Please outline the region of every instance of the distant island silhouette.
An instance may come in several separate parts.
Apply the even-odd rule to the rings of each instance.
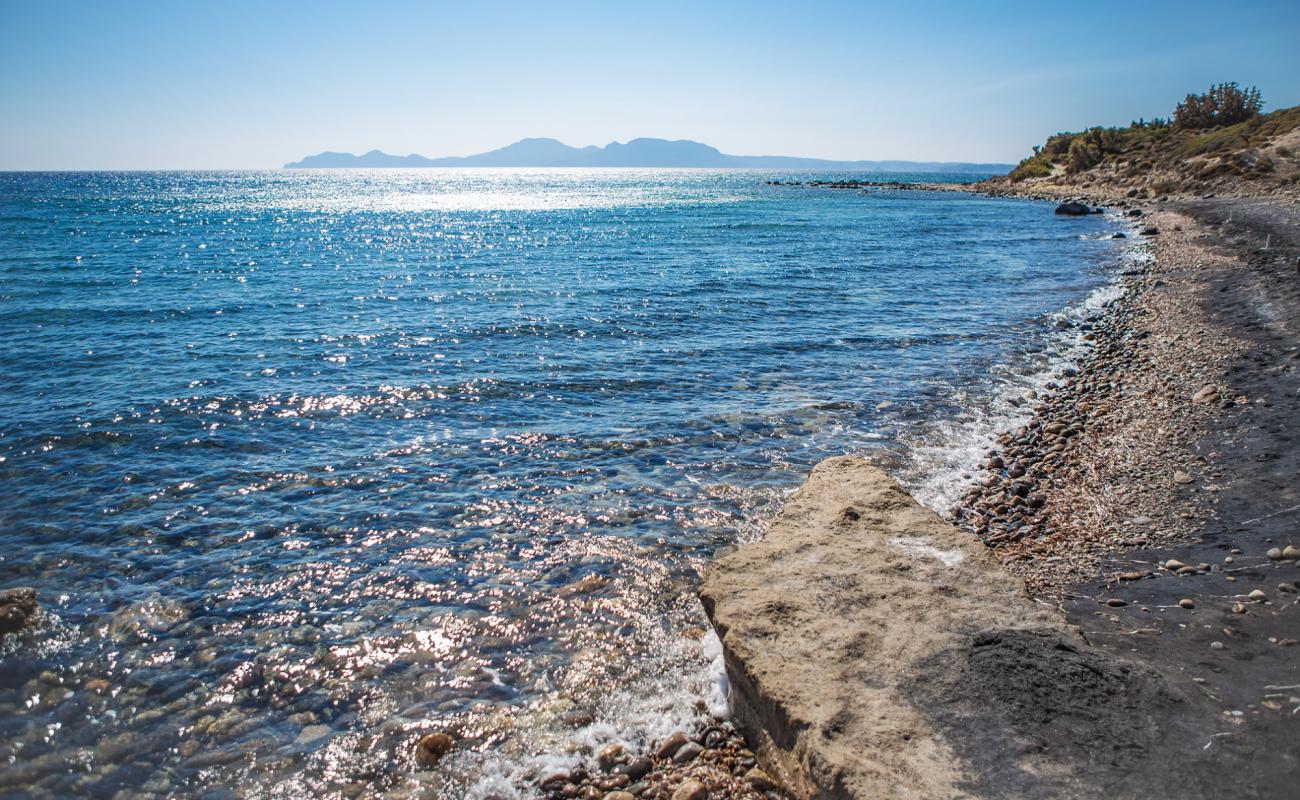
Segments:
[[[285,165],[285,169],[327,168],[508,167],[693,167],[791,169],[830,169],[874,171],[972,173],[1008,173],[1013,165],[1000,163],[924,162],[897,160],[873,161],[845,161],[784,156],[745,156],[724,154],[714,147],[694,141],[638,138],[625,143],[613,142],[605,146],[572,147],[552,138],[527,138],[498,149],[470,156],[430,158],[416,154],[397,156],[375,150],[362,154],[323,152]]]

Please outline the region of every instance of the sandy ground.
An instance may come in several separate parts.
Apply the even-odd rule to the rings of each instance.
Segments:
[[[1007,436],[1009,449],[1026,442],[1028,476],[1047,501],[1033,519],[1035,536],[990,542],[1042,601],[1056,603],[1093,644],[1155,669],[1193,700],[1170,721],[1170,735],[1205,738],[1184,742],[1174,766],[1212,796],[1293,798],[1300,767],[1300,617],[1296,591],[1300,568],[1300,527],[1300,218],[1295,206],[1236,199],[1207,199],[1144,205],[1154,261],[1143,273],[1126,277],[1128,291],[1098,327],[1094,355],[1044,404],[1032,427]],[[1034,434],[1055,421],[1075,429],[1046,472]],[[1005,489],[1008,479],[1003,468],[989,470],[992,483],[973,503]]]

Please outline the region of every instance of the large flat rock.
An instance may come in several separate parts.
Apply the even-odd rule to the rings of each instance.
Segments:
[[[1006,573],[979,542],[917,503],[885,473],[860,458],[842,457],[820,462],[762,540],[724,555],[708,570],[700,598],[722,641],[737,721],[757,746],[760,762],[803,798],[1112,797],[1193,796],[1176,776],[1162,776],[1163,787],[1155,791],[1131,782],[1133,771],[1158,756],[1160,734],[1177,735],[1170,727],[1183,702],[1157,674],[1090,647],[1052,609],[1030,601],[1018,579]]]

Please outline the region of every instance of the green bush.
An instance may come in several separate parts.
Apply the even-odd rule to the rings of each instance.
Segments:
[[[1236,124],[1258,116],[1263,106],[1261,94],[1255,86],[1243,90],[1234,82],[1212,85],[1206,94],[1190,94],[1176,106],[1174,113],[1174,124],[1179,128],[1199,129]]]

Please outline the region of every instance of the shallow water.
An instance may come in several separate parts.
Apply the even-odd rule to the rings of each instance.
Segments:
[[[928,502],[941,507],[1016,388],[1044,379],[1062,312],[1102,285],[1117,250],[1105,218],[1057,219],[1046,204],[941,193],[840,191],[765,185],[765,180],[828,176],[700,171],[460,171],[0,174],[0,480],[0,586],[35,585],[47,610],[40,630],[0,649],[0,791],[36,794],[291,797],[338,793],[513,795],[531,771],[609,739],[635,744],[687,723],[718,698],[693,583],[714,550],[755,534],[820,457],[859,450],[887,457]],[[455,729],[463,743],[436,771],[415,769],[410,745],[422,730]],[[573,728],[575,710],[595,721]]]

